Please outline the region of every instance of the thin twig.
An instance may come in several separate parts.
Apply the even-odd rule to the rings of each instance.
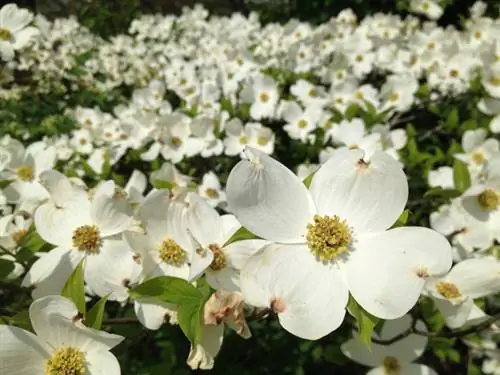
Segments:
[[[500,311],[486,320],[476,325],[466,328],[456,330],[448,331],[432,332],[422,331],[416,328],[416,324],[417,320],[414,318],[410,327],[404,331],[397,335],[391,338],[387,339],[381,339],[373,338],[372,342],[382,345],[390,345],[407,337],[412,334],[433,338],[458,338],[466,336],[483,330],[488,328],[498,320],[500,320]]]
[[[126,324],[135,324],[139,323],[139,320],[137,318],[133,317],[121,317],[119,318],[113,318],[107,319],[103,321],[103,325]]]

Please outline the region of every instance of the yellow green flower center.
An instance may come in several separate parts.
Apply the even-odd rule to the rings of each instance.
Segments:
[[[264,92],[261,92],[263,93],[260,93],[259,97],[260,101],[264,103],[268,102],[270,98],[268,93]]]
[[[500,86],[500,76],[492,76],[490,80],[490,84],[494,86]]]
[[[187,253],[172,239],[168,238],[163,241],[162,242],[159,249],[159,255],[162,261],[170,265],[176,266],[178,267],[183,265],[187,260]]]
[[[388,99],[389,101],[394,102],[398,100],[399,100],[400,97],[398,93],[391,93],[391,94]]]
[[[298,127],[302,129],[306,128],[308,124],[308,122],[306,120],[302,119],[298,122]]]
[[[72,238],[73,246],[78,250],[84,252],[88,254],[98,254],[102,245],[102,241],[99,230],[96,225],[83,225],[74,230]]]
[[[11,31],[5,28],[0,28],[0,40],[9,41],[12,39],[12,35]]]
[[[441,295],[447,299],[453,299],[458,298],[462,296],[458,288],[455,284],[446,281],[442,281],[436,284],[436,289]]]
[[[473,153],[472,153],[471,157],[473,162],[478,165],[480,165],[484,163],[485,159],[484,153],[477,151]]]
[[[500,205],[500,195],[496,192],[490,189],[487,189],[480,194],[477,197],[479,205],[484,209],[489,211],[497,209]]]
[[[16,169],[16,175],[23,181],[30,181],[32,180],[34,176],[33,167],[29,165],[26,164],[21,166]]]
[[[400,374],[401,368],[401,366],[397,358],[390,356],[386,356],[383,361],[383,365],[384,371],[386,375],[396,375]]]
[[[78,349],[71,347],[63,347],[55,351],[50,359],[46,361],[45,370],[45,375],[84,375],[86,371],[85,358],[84,354]]]
[[[171,138],[171,142],[173,146],[178,147],[181,145],[182,145],[182,140],[178,137],[175,136]]]
[[[239,140],[240,144],[247,144],[248,142],[248,138],[245,136],[240,136]]]
[[[309,92],[308,95],[313,98],[317,97],[318,95],[318,91],[316,89],[312,88]]]
[[[352,241],[351,232],[346,222],[335,215],[334,217],[315,215],[313,219],[315,223],[306,225],[308,232],[306,236],[307,243],[312,253],[322,261],[330,261],[336,258],[340,255],[348,251]]]
[[[227,266],[227,260],[225,255],[221,248],[217,245],[213,244],[208,246],[210,247],[209,248],[212,252],[214,256],[213,260],[210,266],[211,270],[217,271],[221,270]]]
[[[258,136],[257,142],[259,145],[264,146],[269,142],[268,138],[261,136],[259,138]]]
[[[205,193],[209,198],[214,199],[218,198],[219,196],[219,194],[217,190],[213,188],[207,188],[206,190],[205,188]]]

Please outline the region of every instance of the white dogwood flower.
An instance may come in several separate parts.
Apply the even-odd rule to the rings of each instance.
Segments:
[[[109,351],[123,340],[122,336],[99,331],[83,326],[76,307],[70,300],[60,296],[47,296],[33,302],[29,310],[30,320],[36,335],[17,327],[5,325],[0,325],[0,373],[12,375],[68,374],[77,375],[97,375],[101,374],[120,375],[120,366],[116,357]]]
[[[2,60],[7,61],[14,59],[15,51],[24,47],[38,32],[37,28],[28,26],[33,19],[33,14],[26,9],[19,9],[16,4],[10,3],[3,6],[0,10],[0,56]]]
[[[390,345],[384,345],[372,343],[371,348],[369,348],[357,338],[351,339],[342,345],[341,349],[344,355],[356,362],[372,368],[366,375],[391,375],[401,374],[438,375],[434,370],[423,364],[412,363],[423,354],[427,345],[428,338],[420,335],[412,334]],[[403,332],[411,326],[411,319],[407,314],[401,318],[385,322],[383,327],[379,335],[373,335],[379,339],[390,339]],[[416,326],[420,331],[426,331],[426,327],[422,321],[417,321]]]
[[[407,181],[399,163],[383,152],[375,152],[369,160],[363,160],[363,150],[347,150],[332,157],[314,174],[309,191],[293,173],[276,160],[256,150],[246,149],[248,160],[240,161],[231,172],[226,186],[229,208],[243,225],[258,236],[273,242],[250,259],[240,276],[242,292],[248,303],[257,307],[271,308],[278,314],[282,327],[302,338],[317,339],[338,328],[344,318],[349,292],[364,309],[379,318],[392,319],[401,317],[415,305],[428,277],[443,274],[450,269],[452,257],[451,248],[445,237],[430,229],[421,227],[402,227],[388,230],[402,213],[408,197]]]

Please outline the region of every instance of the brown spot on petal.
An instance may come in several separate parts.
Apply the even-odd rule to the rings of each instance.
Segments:
[[[368,168],[369,164],[370,163],[362,159],[359,159],[357,162],[357,164],[358,168],[363,169],[364,169]]]
[[[83,320],[83,315],[81,313],[77,313],[74,317],[73,315],[72,322],[75,323],[79,322]]]
[[[419,278],[425,279],[429,277],[429,271],[427,267],[421,266],[417,269],[416,274]]]
[[[138,263],[136,264],[141,264],[142,257],[140,257],[142,256],[138,254],[134,254],[133,257],[134,262]]]
[[[280,298],[275,298],[272,300],[270,305],[273,312],[277,314],[279,313],[283,313],[284,312],[286,308],[286,304],[284,300]]]

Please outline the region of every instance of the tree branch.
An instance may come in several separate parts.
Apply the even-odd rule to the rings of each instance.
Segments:
[[[417,319],[413,318],[412,325],[408,329],[393,337],[388,339],[381,339],[373,338],[372,342],[382,345],[390,345],[394,343],[407,337],[412,334],[433,338],[458,338],[466,336],[470,334],[476,333],[483,330],[488,328],[498,320],[500,320],[500,312],[476,325],[469,327],[450,331],[430,332],[418,330],[416,326]]]
[[[121,317],[119,318],[111,318],[103,321],[102,325],[126,324],[135,324],[139,323],[138,319],[134,317]]]

